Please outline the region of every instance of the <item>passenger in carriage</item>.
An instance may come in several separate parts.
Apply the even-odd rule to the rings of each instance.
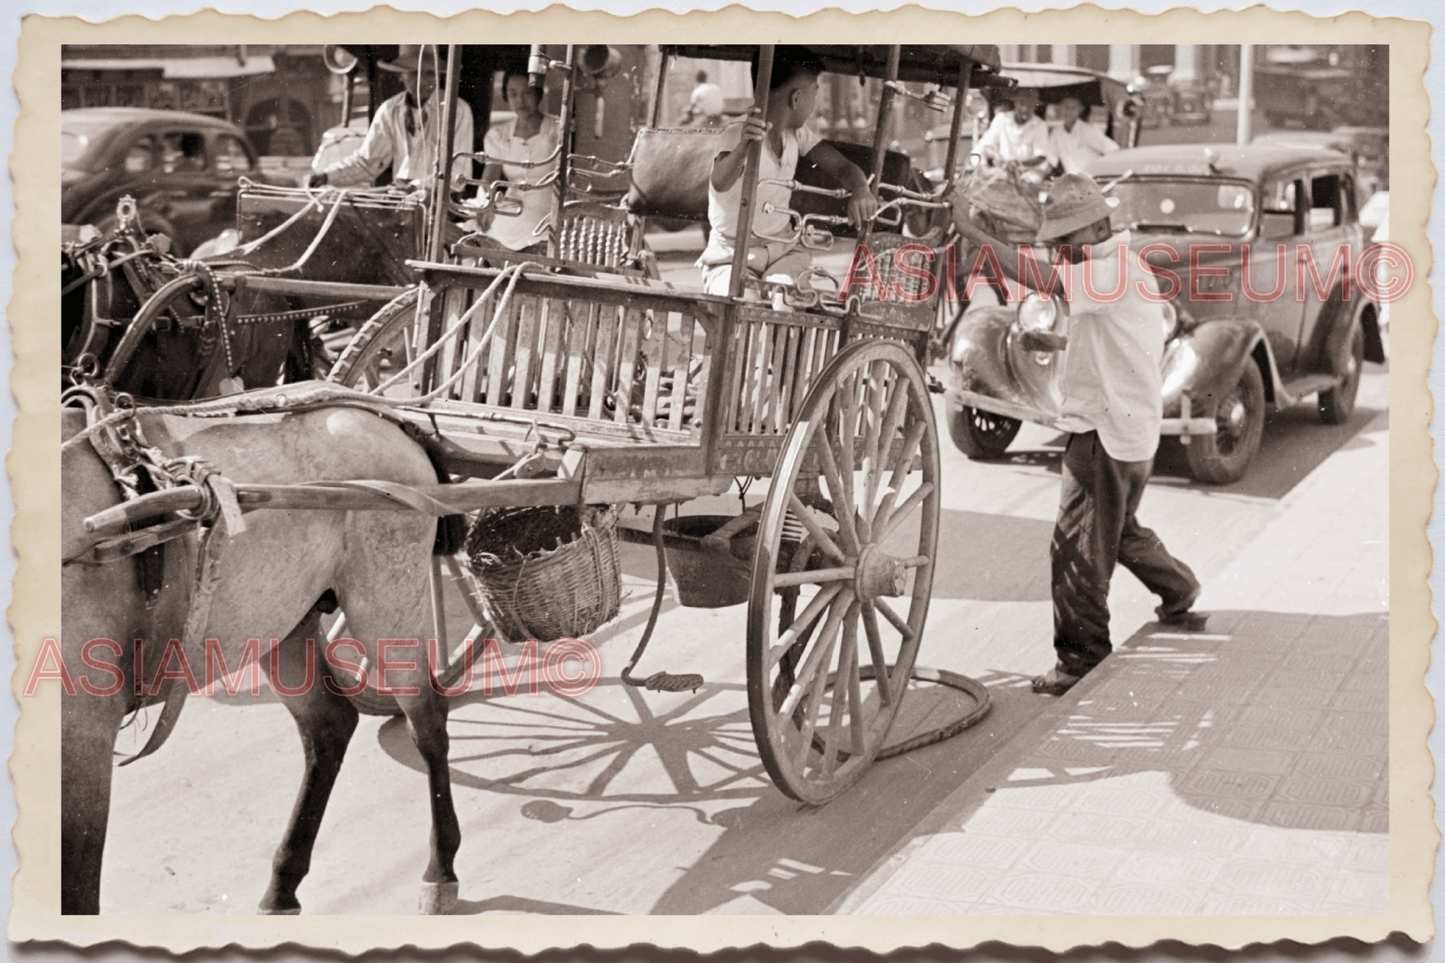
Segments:
[[[370,187],[389,165],[393,183],[412,188],[423,188],[435,165],[435,150],[442,107],[438,89],[438,74],[446,65],[446,46],[431,45],[402,44],[395,59],[378,63],[381,69],[400,74],[406,90],[382,102],[359,149],[350,156],[332,164],[310,177],[310,186]],[[453,131],[455,150],[469,151],[474,148],[474,126],[471,110],[465,100],[458,99]],[[471,160],[459,157],[452,168],[453,190],[458,192],[465,186],[461,179],[471,174]]]
[[[1057,103],[1061,122],[1049,130],[1049,149],[1063,173],[1085,174],[1090,161],[1105,154],[1119,150],[1119,145],[1092,124],[1087,117],[1087,109],[1080,98],[1072,95],[1066,95]]]
[[[505,178],[509,183],[506,198],[519,202],[522,208],[520,215],[504,216],[487,209],[477,215],[476,229],[484,231],[486,238],[513,251],[531,254],[544,254],[547,242],[545,233],[539,234],[537,229],[550,212],[554,192],[546,189],[523,190],[516,186],[523,182],[534,184],[556,169],[555,164],[544,167],[524,167],[507,161],[533,163],[545,160],[556,151],[562,137],[558,118],[544,113],[541,107],[543,91],[530,85],[528,73],[510,69],[503,77],[503,92],[507,105],[516,115],[514,119],[489,130],[484,140],[484,153],[490,158],[500,159],[502,163],[487,163],[481,179],[488,184]]]
[[[755,107],[743,121],[728,128],[726,147],[714,160],[708,188],[709,241],[698,263],[706,293],[728,294],[741,204],[742,176],[749,142],[762,141],[759,181],[754,202],[752,234],[782,236],[792,232],[786,212],[792,196],[787,188],[762,183],[767,180],[793,180],[799,156],[806,156],[851,191],[847,214],[858,228],[875,216],[877,204],[864,173],[806,125],[815,108],[822,65],[807,49],[778,46],[775,52],[766,117],[759,115]],[[811,265],[811,257],[798,240],[754,242],[748,249],[747,266],[751,276],[791,283]],[[776,209],[770,214],[764,210],[769,202]]]
[[[1040,179],[1054,167],[1057,161],[1051,150],[1048,127],[1036,113],[1039,101],[1037,92],[1031,88],[1018,88],[1012,94],[1007,110],[1000,109],[983,136],[979,139],[975,153],[994,166],[1016,165],[1019,169]]]

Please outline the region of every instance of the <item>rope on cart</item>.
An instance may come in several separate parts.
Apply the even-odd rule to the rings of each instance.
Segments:
[[[540,268],[536,262],[524,262],[504,268],[468,310],[464,313],[425,351],[399,372],[370,392],[373,396],[378,395],[410,374],[435,353],[480,311],[503,281],[507,281],[507,288],[498,302],[492,319],[485,332],[449,378],[430,393],[404,401],[408,405],[424,404],[446,394],[466,373],[489,343],[499,321],[505,315],[517,283],[528,268]]]
[[[665,509],[660,505],[655,508],[652,538],[656,550],[658,565],[657,585],[654,599],[647,624],[640,640],[621,674],[621,678],[626,684],[654,691],[677,692],[690,689],[695,692],[704,682],[703,675],[692,673],[674,675],[662,670],[644,679],[636,679],[631,676],[631,671],[640,660],[646,649],[656,625],[665,594],[666,580],[666,554],[663,532]]]

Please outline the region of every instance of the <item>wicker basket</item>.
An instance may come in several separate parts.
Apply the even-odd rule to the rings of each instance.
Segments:
[[[620,608],[621,584],[615,509],[609,508],[509,508],[484,513],[474,523],[467,537],[466,550],[485,602],[500,631],[515,642],[531,638],[541,642],[585,636],[616,616]],[[564,529],[569,534],[555,540],[554,546],[520,551],[509,545],[499,551],[498,536],[525,528],[533,521],[546,523],[549,530]]]

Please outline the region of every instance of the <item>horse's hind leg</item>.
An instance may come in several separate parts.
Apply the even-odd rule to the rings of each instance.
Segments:
[[[297,724],[305,755],[305,772],[283,840],[274,854],[271,881],[259,907],[262,914],[289,915],[301,912],[296,890],[308,871],[315,839],[347,747],[358,722],[358,713],[348,699],[332,691],[325,683],[330,677],[329,669],[317,646],[307,645],[307,640],[325,639],[320,630],[320,605],[314,607],[291,634],[276,647],[275,662],[263,660],[268,676],[286,686],[303,688],[299,694],[281,698]]]
[[[405,714],[409,731],[427,769],[432,814],[431,857],[424,875],[419,905],[420,913],[435,915],[448,913],[457,903],[459,884],[454,868],[454,858],[460,844],[460,831],[452,797],[448,759],[447,707],[443,697],[421,680],[416,697],[398,696],[398,701]],[[423,666],[427,663],[424,656],[420,661]]]

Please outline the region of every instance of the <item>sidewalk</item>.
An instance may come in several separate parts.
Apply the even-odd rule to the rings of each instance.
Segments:
[[[1389,911],[1388,758],[1388,503],[1389,435],[1385,411],[1286,496],[1282,512],[1204,593],[1198,608],[1213,613],[1206,633],[1188,634],[1145,623],[1083,682],[1045,711],[931,813],[909,844],[873,868],[831,911],[864,914],[1379,914]]]

